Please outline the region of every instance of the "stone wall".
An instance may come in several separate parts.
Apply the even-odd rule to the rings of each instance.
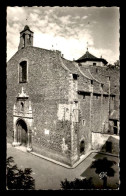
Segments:
[[[95,75],[102,79],[104,81],[106,85],[104,85],[103,89],[106,93],[108,88],[106,87],[108,86],[107,83],[108,78],[109,76],[110,78],[110,92],[111,94],[115,94],[116,95],[115,98],[115,103],[114,107],[116,111],[117,109],[119,112],[120,104],[120,70],[117,68],[109,68],[106,66],[102,67],[92,66],[88,66],[88,67],[93,75]],[[97,72],[96,74],[96,70],[97,68]],[[106,75],[107,77],[105,77]],[[106,78],[106,80],[104,79]]]
[[[86,92],[90,91],[91,84],[91,80],[85,77],[80,73],[78,79],[78,90],[81,91],[86,91]]]
[[[90,122],[91,124],[90,117],[90,101],[91,97],[90,94],[86,94],[83,96],[84,95],[79,95],[80,110],[79,117],[79,145],[82,139],[83,141],[84,139],[85,147],[84,153],[87,153],[91,148],[91,137]]]

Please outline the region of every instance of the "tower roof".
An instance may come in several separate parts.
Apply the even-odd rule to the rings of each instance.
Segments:
[[[78,61],[87,59],[96,60],[98,58],[92,55],[92,54],[87,51],[86,52],[83,56],[78,59]]]
[[[28,25],[24,25],[26,26],[24,27],[23,31],[19,32],[21,33],[27,30],[33,33],[30,29]]]
[[[25,25],[24,30],[30,30],[28,25]]]
[[[105,64],[107,64],[107,61],[106,60],[102,58],[98,58],[96,57],[90,53],[88,52],[90,51],[86,51],[86,52],[83,56],[76,60],[76,62],[80,62],[93,61],[101,61]]]

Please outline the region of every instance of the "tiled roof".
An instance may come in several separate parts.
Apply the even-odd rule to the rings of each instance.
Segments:
[[[86,52],[83,56],[76,60],[76,62],[84,62],[88,60],[89,61],[100,61],[104,63],[105,64],[107,64],[107,61],[106,60],[102,58],[98,58],[93,55],[87,51]]]
[[[94,56],[87,51],[86,52],[82,57],[77,60],[78,61],[86,59],[90,59],[95,60],[98,58]]]
[[[78,74],[79,72],[77,68],[75,66],[73,62],[68,60],[61,57],[63,62],[72,73]]]
[[[91,70],[93,69],[88,69],[90,70],[90,72],[94,78],[104,84],[108,83],[107,82],[107,78],[106,77],[101,75],[102,74],[96,73],[96,71]]]
[[[62,59],[62,60],[68,68],[72,73],[80,74],[91,80],[94,80],[98,82],[99,83],[103,83],[101,79],[100,81],[100,78],[94,76],[93,78],[93,76],[88,68],[83,67],[79,67],[77,63],[75,62],[70,61],[65,59]]]
[[[80,67],[80,70],[89,78],[91,79],[89,80],[93,80],[93,79],[87,68],[83,67]]]

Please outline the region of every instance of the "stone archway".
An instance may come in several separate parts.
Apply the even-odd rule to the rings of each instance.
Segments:
[[[25,122],[25,120],[24,122],[21,118],[20,120],[18,120],[16,124],[17,134],[17,142],[21,143],[20,144],[20,145],[27,146],[28,142],[28,131],[27,126]]]
[[[23,145],[27,147],[27,151],[29,152],[32,151],[32,132],[33,122],[32,107],[30,99],[29,101],[29,96],[24,92],[24,88],[22,86],[21,93],[18,93],[17,99],[15,105],[14,103],[13,112],[13,135],[14,139],[12,145],[14,146],[18,146]]]
[[[24,146],[26,147],[28,152],[31,152],[32,150],[32,128],[29,123],[30,123],[29,120],[30,119],[26,119],[15,117],[14,118],[14,139],[12,144],[14,147],[19,146]]]

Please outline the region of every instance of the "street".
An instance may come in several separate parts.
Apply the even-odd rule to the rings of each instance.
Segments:
[[[38,190],[47,190],[51,189],[53,190],[57,190],[61,189],[60,182],[65,180],[63,179],[67,178],[69,180],[74,180],[75,178],[84,177],[88,177],[86,178],[92,177],[95,179],[95,184],[97,184],[96,182],[101,183],[103,183],[97,178],[99,178],[97,174],[96,175],[92,168],[91,170],[90,167],[90,166],[93,160],[95,160],[94,157],[98,154],[94,153],[90,154],[86,159],[75,168],[73,169],[69,169],[56,164],[28,153],[15,148],[10,144],[8,144],[7,147],[7,157],[12,156],[14,159],[16,165],[17,163],[18,168],[24,169],[25,168],[32,168],[33,173],[32,174],[32,175],[35,180],[35,189]],[[116,173],[116,180],[118,183],[118,176]],[[89,171],[92,170],[93,172]]]

